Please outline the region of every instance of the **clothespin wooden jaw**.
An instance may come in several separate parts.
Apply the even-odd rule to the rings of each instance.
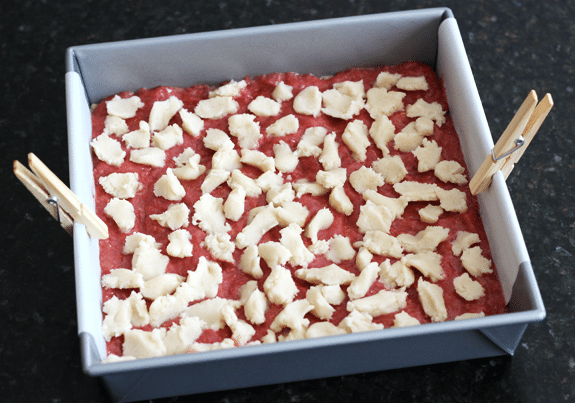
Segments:
[[[74,221],[84,224],[90,236],[100,239],[106,239],[108,236],[108,229],[105,223],[92,211],[85,205],[81,203],[74,193],[33,154],[31,152],[28,156],[28,162],[32,172],[25,167],[19,161],[14,161],[14,172],[17,177],[30,191],[50,213],[54,218],[58,220],[64,229],[71,235]]]
[[[522,104],[512,120],[490,153],[485,159],[480,167],[473,177],[469,184],[472,194],[477,194],[487,189],[491,183],[492,177],[497,171],[501,170],[506,180],[516,163],[523,154],[548,114],[553,105],[553,101],[550,94],[546,94],[542,101],[538,103],[538,97],[534,90],[532,90]]]

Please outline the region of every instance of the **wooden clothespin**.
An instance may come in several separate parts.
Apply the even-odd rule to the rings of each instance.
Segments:
[[[74,193],[51,171],[31,152],[28,156],[28,163],[32,172],[19,162],[14,160],[14,172],[17,177],[61,225],[71,235],[74,221],[84,224],[90,236],[100,239],[104,239],[108,238],[108,229],[105,223],[92,211],[84,204],[80,202]]]
[[[507,179],[515,164],[523,154],[548,114],[553,105],[553,101],[550,94],[546,94],[542,101],[538,103],[538,97],[533,89],[529,94],[500,138],[490,153],[485,159],[480,167],[469,183],[470,189],[474,195],[486,190],[491,183],[492,177],[497,171],[501,170],[504,175],[505,179]]]

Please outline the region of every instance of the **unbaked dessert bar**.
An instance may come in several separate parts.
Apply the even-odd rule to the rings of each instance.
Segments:
[[[505,303],[475,197],[468,190],[468,173],[441,83],[432,68],[422,63],[410,62],[395,66],[355,68],[327,77],[290,73],[277,73],[224,83],[218,86],[198,85],[187,88],[160,87],[112,95],[93,107],[92,116],[96,212],[108,224],[110,237],[99,242],[104,320],[101,328],[107,343],[108,361],[159,356],[367,331],[505,313]]]

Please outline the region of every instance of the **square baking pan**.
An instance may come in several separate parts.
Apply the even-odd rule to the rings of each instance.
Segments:
[[[94,207],[94,184],[90,149],[91,131],[90,105],[118,92],[162,85],[183,87],[201,83],[219,83],[267,73],[288,71],[326,75],[350,68],[397,64],[406,61],[421,61],[433,66],[444,84],[454,125],[459,135],[469,171],[475,173],[494,145],[455,18],[447,7],[295,23],[71,47],[67,50],[66,94],[71,188],[86,206]],[[479,195],[480,210],[510,313],[480,318],[328,337],[113,363],[101,363],[107,352],[101,329],[102,311],[98,239],[90,238],[82,224],[74,225],[74,246],[78,320],[83,369],[90,376],[100,377],[115,401],[131,401],[325,377],[501,355],[513,355],[528,324],[544,320],[545,311],[511,199],[502,174],[498,171],[490,188]]]

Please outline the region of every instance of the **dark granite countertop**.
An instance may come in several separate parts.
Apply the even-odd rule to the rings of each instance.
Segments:
[[[507,182],[548,315],[544,321],[529,325],[513,357],[498,357],[203,394],[195,396],[157,399],[153,402],[388,402],[552,402],[575,401],[575,262],[575,188],[575,151],[573,131],[575,124],[575,2],[560,0],[547,1],[519,0],[493,2],[485,0],[456,1],[414,0],[381,1],[371,0],[304,1],[252,0],[205,2],[164,0],[160,6],[143,1],[20,1],[3,4],[0,14],[0,174],[1,204],[0,327],[0,400],[7,402],[107,402],[111,400],[98,380],[82,374],[77,333],[72,240],[11,174],[12,160],[26,161],[27,152],[35,152],[61,178],[68,183],[68,167],[64,78],[64,52],[69,46],[112,41],[430,7],[449,6],[457,19],[493,137],[497,140],[530,89],[554,95],[555,107]]]

